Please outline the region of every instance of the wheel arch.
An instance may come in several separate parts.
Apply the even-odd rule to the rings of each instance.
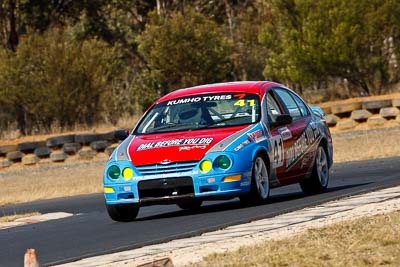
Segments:
[[[319,145],[323,145],[321,146],[323,147],[328,158],[329,169],[332,165],[333,159],[331,158],[332,156],[333,155],[329,152],[328,143],[327,139],[324,136],[319,143]]]
[[[264,160],[265,163],[267,167],[268,173],[270,173],[271,167],[271,162],[269,158],[269,155],[266,149],[262,148],[259,149],[253,152],[252,159],[253,163],[254,161],[257,156],[261,156]]]

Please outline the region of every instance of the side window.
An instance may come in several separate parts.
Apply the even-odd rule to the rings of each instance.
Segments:
[[[297,104],[293,98],[287,90],[278,88],[273,90],[279,96],[287,110],[294,120],[300,119],[303,116],[301,111]]]
[[[276,116],[282,114],[280,110],[279,106],[271,94],[272,93],[268,93],[267,96],[267,112],[269,119],[271,122],[275,122],[276,120]]]
[[[293,98],[297,104],[300,109],[300,110],[302,114],[302,116],[306,116],[310,115],[309,110],[303,101],[296,95],[292,93],[290,93],[290,94]]]

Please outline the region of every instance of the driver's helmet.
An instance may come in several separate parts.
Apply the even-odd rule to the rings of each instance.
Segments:
[[[179,123],[191,123],[198,124],[200,123],[202,118],[202,114],[201,107],[197,105],[193,105],[189,104],[190,105],[182,105],[184,106],[180,107],[180,110],[178,114],[178,119]]]

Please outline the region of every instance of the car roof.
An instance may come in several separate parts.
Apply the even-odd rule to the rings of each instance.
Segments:
[[[157,102],[158,103],[177,98],[194,95],[210,93],[236,92],[246,92],[260,95],[264,94],[265,90],[268,88],[277,86],[284,87],[283,85],[277,83],[266,81],[247,81],[243,82],[237,82],[219,83],[203,85],[182,89],[177,90],[170,93],[160,98]]]

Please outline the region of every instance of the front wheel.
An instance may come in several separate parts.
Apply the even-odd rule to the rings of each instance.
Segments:
[[[107,211],[111,219],[115,221],[122,222],[127,222],[134,221],[136,218],[138,214],[139,210],[139,206],[136,204],[122,204],[110,205],[106,204]]]
[[[328,160],[325,149],[320,145],[317,150],[314,164],[312,172],[311,177],[299,183],[302,190],[305,194],[315,194],[324,192],[327,188],[329,180],[329,173]]]
[[[257,156],[255,160],[253,165],[252,174],[251,189],[249,193],[240,197],[240,200],[246,204],[256,204],[266,202],[267,198],[268,200],[270,190],[269,181],[268,169],[263,158],[261,156]]]

